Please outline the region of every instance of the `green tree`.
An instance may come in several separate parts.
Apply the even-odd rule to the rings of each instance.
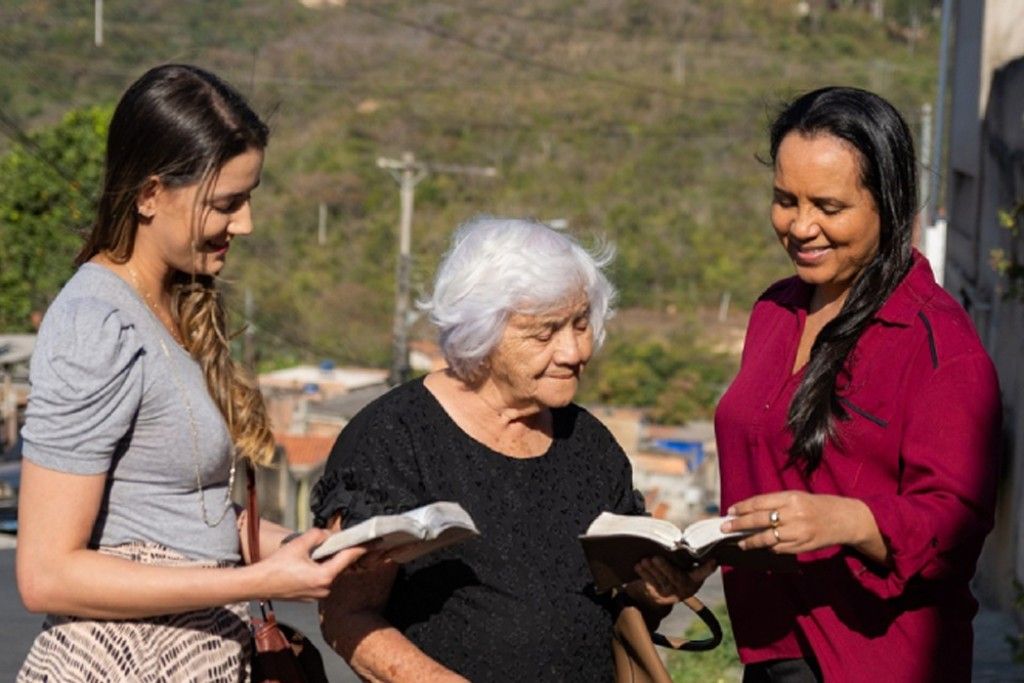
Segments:
[[[727,354],[707,348],[689,332],[683,331],[664,338],[640,333],[616,334],[588,366],[580,393],[580,402],[648,408],[649,418],[656,423],[673,424],[710,417],[721,393],[736,372],[736,359]]]
[[[73,272],[72,261],[81,243],[81,235],[88,227],[93,215],[102,172],[105,135],[111,115],[110,108],[93,107],[69,112],[56,126],[26,136],[0,159],[0,331],[29,331],[31,311],[44,309]]]

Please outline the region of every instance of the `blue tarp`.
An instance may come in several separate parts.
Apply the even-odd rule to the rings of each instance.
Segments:
[[[674,454],[679,455],[685,459],[689,470],[693,471],[701,464],[704,458],[703,443],[698,441],[692,441],[668,439],[659,439],[652,442],[657,446]]]

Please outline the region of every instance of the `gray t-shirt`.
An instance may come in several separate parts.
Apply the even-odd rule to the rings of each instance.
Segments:
[[[232,509],[213,527],[204,522],[197,478],[198,467],[209,523],[215,523],[224,508],[233,445],[224,420],[208,392],[200,366],[174,340],[130,285],[104,266],[83,264],[50,306],[40,329],[30,368],[31,388],[23,431],[23,456],[44,468],[75,474],[107,474],[106,488],[91,539],[91,545],[113,546],[132,541],[156,542],[194,559],[240,560],[236,515]],[[58,494],[51,504],[62,505]]]

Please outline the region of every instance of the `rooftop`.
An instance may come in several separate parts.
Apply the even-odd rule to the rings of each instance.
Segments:
[[[325,394],[333,394],[349,392],[360,388],[385,383],[388,370],[373,368],[302,365],[261,374],[259,380],[262,388],[287,389],[302,391],[309,387],[314,387]]]
[[[274,433],[276,443],[283,448],[289,468],[311,468],[323,462],[328,456],[335,441],[336,436],[308,435],[297,435]]]

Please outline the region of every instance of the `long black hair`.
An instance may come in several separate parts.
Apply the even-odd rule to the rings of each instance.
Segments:
[[[834,420],[849,418],[837,396],[837,385],[850,354],[877,312],[909,270],[912,260],[912,234],[917,205],[917,175],[912,135],[905,121],[893,105],[877,95],[860,89],[845,87],[827,87],[799,96],[778,115],[770,129],[770,160],[775,165],[782,140],[791,133],[809,136],[825,134],[841,139],[858,151],[861,183],[872,195],[880,217],[880,241],[877,253],[858,275],[838,315],[823,328],[815,340],[804,376],[789,407],[788,426],[794,438],[789,454],[791,464],[809,476],[820,464],[826,442],[835,438]]]

